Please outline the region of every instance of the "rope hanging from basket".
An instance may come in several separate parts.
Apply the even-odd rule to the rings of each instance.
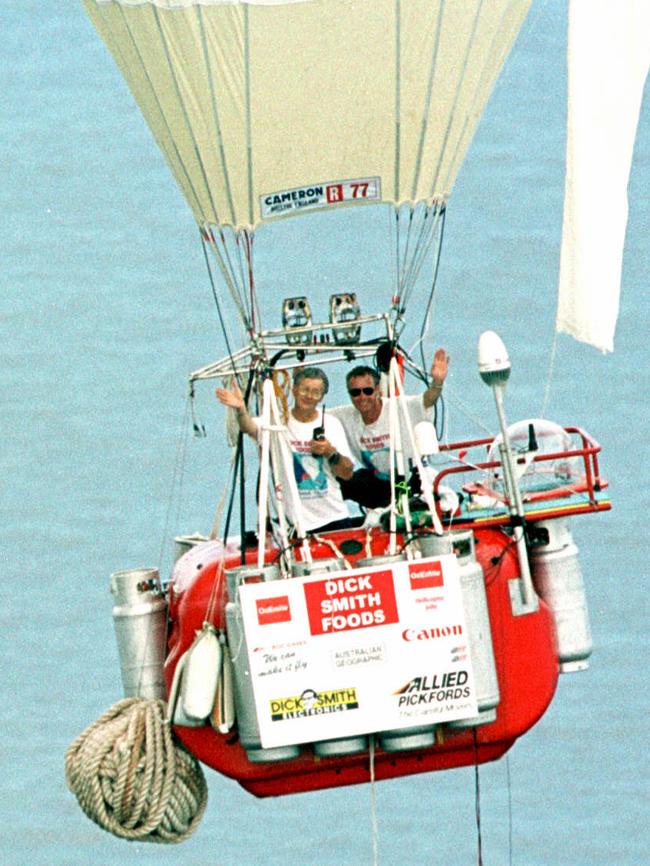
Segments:
[[[202,769],[194,757],[174,741],[170,726],[165,723],[165,703],[160,700],[150,700],[134,697],[117,702],[73,741],[66,754],[66,781],[86,815],[103,829],[123,839],[163,843],[177,843],[189,837],[198,826],[207,805],[207,785]]]

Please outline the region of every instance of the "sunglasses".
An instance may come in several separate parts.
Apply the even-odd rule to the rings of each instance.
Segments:
[[[374,387],[364,387],[362,388],[349,388],[348,391],[350,397],[357,397],[363,394],[367,396],[371,395],[375,392],[376,388]]]

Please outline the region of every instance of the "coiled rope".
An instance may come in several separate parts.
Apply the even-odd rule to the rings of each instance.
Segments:
[[[196,759],[181,746],[174,742],[170,725],[165,723],[165,703],[160,700],[150,700],[134,697],[118,701],[73,742],[66,753],[66,781],[86,815],[103,829],[124,839],[162,843],[176,843],[188,838],[198,826],[207,805],[207,786],[203,772]]]

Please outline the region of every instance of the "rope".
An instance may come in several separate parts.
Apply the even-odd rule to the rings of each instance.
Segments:
[[[326,538],[313,532],[312,537],[318,542],[329,547],[337,558],[343,560],[343,567],[346,569],[352,569],[352,565],[345,557],[333,540]]]
[[[372,556],[371,537],[371,527],[366,527],[365,544],[365,550],[366,558],[370,558]]]
[[[164,723],[165,705],[162,700],[146,700],[135,697],[118,701],[73,742],[66,753],[65,770],[67,783],[86,815],[103,829],[123,839],[163,843],[176,843],[188,838],[198,826],[207,805],[207,786],[203,772],[197,761],[182,747],[174,743],[170,726]]]

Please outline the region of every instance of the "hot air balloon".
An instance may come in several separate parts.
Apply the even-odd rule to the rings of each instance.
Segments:
[[[230,511],[212,538],[185,538],[167,590],[168,632],[157,664],[166,684],[149,675],[129,679],[127,694],[167,698],[175,735],[193,755],[262,798],[497,760],[543,715],[555,692],[559,674],[587,668],[591,639],[582,577],[567,518],[611,508],[598,464],[599,444],[584,431],[535,418],[507,427],[502,401],[511,362],[498,335],[486,331],[479,343],[479,373],[495,393],[501,436],[439,444],[431,421],[414,424],[407,405],[405,373],[431,387],[426,364],[415,361],[399,342],[407,321],[428,322],[446,214],[456,176],[499,73],[529,10],[530,0],[83,0],[88,14],[125,79],[198,225],[223,328],[225,357],[192,373],[190,380],[219,379],[239,383],[229,414],[236,449],[229,490],[231,503],[244,494],[243,435],[252,432],[261,448],[256,525],[231,529]],[[320,407],[327,378],[304,392],[303,418],[314,427],[312,441],[296,445],[285,395],[289,374],[329,365],[348,371],[362,362],[376,371],[378,381],[355,389],[360,400],[384,388],[387,502],[340,527],[313,526],[307,501],[320,490],[317,472],[294,460],[301,446],[330,485],[342,453],[315,448],[334,424]],[[351,207],[385,219],[386,250],[379,256],[386,301],[378,311],[366,312],[358,287],[320,297],[263,295],[258,286],[275,284],[254,254],[276,220],[297,219],[309,237],[311,216],[324,210],[345,217]],[[130,636],[119,638],[123,657],[138,655]],[[161,612],[153,609],[132,628],[145,630]],[[144,594],[152,590],[138,569],[132,583]],[[329,263],[316,259],[309,264],[325,275]]]

